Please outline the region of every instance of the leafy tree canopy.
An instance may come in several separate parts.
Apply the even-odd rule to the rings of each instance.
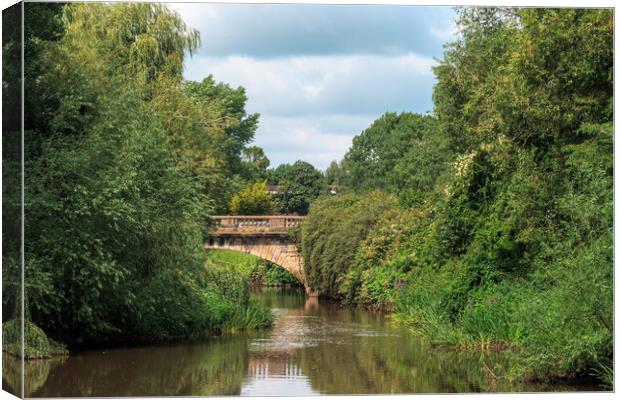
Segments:
[[[396,114],[388,112],[378,119],[368,128],[353,139],[353,143],[341,163],[340,169],[341,179],[347,187],[357,191],[384,189],[396,193],[407,190],[417,192],[428,192],[433,189],[438,179],[446,171],[446,161],[451,158],[446,139],[438,128],[437,120],[434,116],[409,113]],[[335,173],[339,170],[332,164],[330,173]]]
[[[306,214],[312,201],[325,191],[325,182],[323,174],[309,163],[301,160],[291,165],[284,164],[276,168],[272,176],[277,177],[280,188],[278,192],[275,196],[275,201],[280,212],[286,214],[291,213]]]
[[[264,181],[247,184],[242,191],[232,197],[229,206],[230,213],[234,215],[259,215],[269,213],[272,209],[271,193],[269,193],[267,183]]]
[[[330,164],[326,170],[325,175],[326,181],[328,185],[336,185],[338,186],[343,184],[345,175],[344,167],[342,161],[338,162],[334,160]]]
[[[251,180],[267,180],[269,174],[268,169],[270,161],[265,154],[263,149],[258,146],[251,146],[244,149],[242,153],[242,160],[247,170],[247,174]]]

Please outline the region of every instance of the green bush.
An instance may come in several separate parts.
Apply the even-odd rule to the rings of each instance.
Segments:
[[[21,357],[23,348],[23,355],[25,359],[48,358],[57,355],[63,355],[68,354],[66,347],[62,344],[55,341],[47,336],[42,330],[29,320],[24,320],[24,340],[22,348],[21,322],[18,318],[4,322],[2,326],[3,351],[17,357]]]
[[[250,183],[245,186],[241,192],[232,197],[229,204],[229,210],[232,215],[260,215],[271,212],[272,208],[271,194],[269,193],[266,181],[260,182]]]
[[[286,270],[279,266],[269,262],[265,262],[260,265],[264,268],[264,276],[262,280],[262,284],[268,286],[300,286],[301,282],[292,274]]]
[[[135,334],[138,339],[149,341],[174,340],[189,337],[198,337],[238,330],[268,327],[273,323],[273,317],[269,309],[251,301],[249,294],[249,273],[240,273],[236,266],[224,264],[209,258],[204,268],[193,272],[185,271],[168,271],[163,275],[154,279],[136,294],[138,307],[136,314],[141,317],[131,324],[137,327]],[[169,287],[172,281],[176,282],[174,288]]]

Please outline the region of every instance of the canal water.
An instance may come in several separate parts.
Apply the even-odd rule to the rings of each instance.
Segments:
[[[358,309],[347,308],[315,298],[307,298],[302,290],[261,289],[253,294],[262,302],[272,308],[277,317],[274,327],[267,330],[236,334],[191,344],[126,348],[78,352],[61,359],[30,361],[26,364],[26,396],[35,397],[141,396],[278,395],[429,393],[535,391],[573,391],[594,389],[585,387],[524,385],[511,383],[502,377],[514,362],[518,361],[518,355],[505,352],[466,352],[432,348],[418,337],[393,323],[385,316]],[[12,385],[7,379],[2,384]]]

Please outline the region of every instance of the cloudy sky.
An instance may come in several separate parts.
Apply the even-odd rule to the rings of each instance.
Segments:
[[[332,160],[340,160],[349,148],[352,139],[386,111],[409,111],[423,113],[432,110],[432,87],[435,81],[431,69],[443,52],[443,44],[453,39],[455,30],[453,9],[446,7],[386,6],[289,5],[176,3],[169,6],[180,12],[186,23],[201,32],[202,46],[193,57],[186,60],[185,79],[201,80],[211,73],[217,81],[245,87],[248,98],[247,111],[260,113],[260,124],[255,137],[255,144],[264,148],[272,167],[302,159],[324,170]]]

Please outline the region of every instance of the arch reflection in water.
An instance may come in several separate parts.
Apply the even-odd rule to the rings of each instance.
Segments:
[[[274,376],[281,377],[287,379],[293,379],[304,376],[298,364],[298,360],[290,360],[287,356],[283,359],[262,359],[259,357],[251,357],[248,370],[248,375],[254,378],[268,378]]]

